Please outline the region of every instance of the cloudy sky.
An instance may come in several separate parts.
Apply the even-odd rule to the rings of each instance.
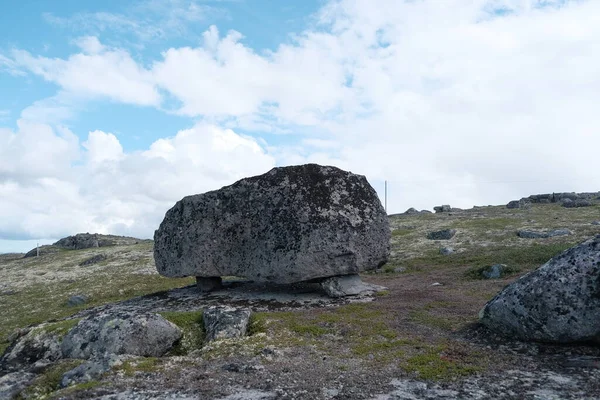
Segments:
[[[600,0],[311,0],[293,1],[259,0],[170,0],[81,2],[77,0],[0,3],[0,252],[21,251],[79,232],[111,233],[150,238],[169,207],[183,196],[219,188],[244,177],[264,173],[273,167],[311,162],[333,165],[365,175],[383,198],[384,180],[388,181],[388,211],[392,213],[444,204],[460,207],[501,203],[542,191],[600,191],[598,160],[600,145]]]

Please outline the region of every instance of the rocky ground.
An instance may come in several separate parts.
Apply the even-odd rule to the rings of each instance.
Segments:
[[[22,398],[189,399],[509,399],[600,399],[600,347],[590,344],[563,346],[521,342],[500,337],[476,323],[480,308],[504,286],[574,244],[600,233],[600,206],[565,208],[557,204],[534,204],[528,209],[511,209],[501,206],[433,214],[391,215],[393,257],[382,270],[363,274],[364,281],[389,288],[373,297],[330,299],[312,285],[283,286],[269,289],[231,279],[220,292],[199,296],[189,279],[164,279],[155,273],[150,242],[99,248],[67,251],[23,259],[13,255],[0,256],[0,308],[3,312],[0,333],[4,340],[0,347],[8,347],[8,337],[15,329],[53,319],[77,318],[112,309],[160,312],[182,317],[214,304],[229,304],[253,309],[249,335],[243,339],[222,341],[202,346],[202,341],[161,358],[131,357],[91,382],[60,389],[57,384],[62,372],[73,366],[64,360],[32,376],[21,374],[30,386],[21,393]],[[515,232],[524,229],[539,231],[568,228],[570,235],[536,239],[519,238]],[[507,264],[509,274],[499,279],[480,279],[479,269],[495,263]],[[428,232],[455,228],[456,234],[449,240],[429,240]],[[71,295],[85,295],[85,304],[68,306]],[[107,256],[92,265],[79,266],[98,254]],[[441,255],[440,248],[452,248],[453,254]],[[0,377],[0,394],[5,383]]]

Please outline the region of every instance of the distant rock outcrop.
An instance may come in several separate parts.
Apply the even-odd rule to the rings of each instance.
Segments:
[[[435,213],[448,212],[452,211],[452,209],[450,205],[443,205],[439,206],[435,206],[434,209]]]
[[[592,340],[596,341],[600,340],[600,274],[600,235],[568,250],[553,258],[539,268],[522,277],[508,286],[486,304],[480,313],[480,321],[489,328],[502,334],[524,340],[566,343]]]
[[[154,256],[159,274],[170,277],[196,276],[199,282],[228,275],[245,277],[258,282],[291,283],[348,274],[355,274],[361,271],[376,269],[385,263],[389,256],[391,235],[387,215],[375,191],[364,177],[334,167],[309,164],[297,166],[275,168],[263,175],[247,178],[216,191],[185,197],[169,210],[155,235]]]
[[[146,241],[137,238],[122,236],[84,233],[81,233],[63,238],[51,245],[46,245],[35,248],[26,253],[24,258],[38,256],[38,249],[40,256],[57,253],[64,250],[78,250],[99,247],[103,247],[121,245],[130,245]]]

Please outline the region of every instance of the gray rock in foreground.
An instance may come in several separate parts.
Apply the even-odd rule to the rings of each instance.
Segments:
[[[600,340],[600,285],[600,235],[566,251],[555,257],[539,268],[522,277],[508,286],[486,304],[480,313],[480,321],[489,328],[502,334],[524,340],[564,343],[592,340],[596,341]]]
[[[341,276],[328,278],[321,282],[321,286],[326,293],[331,297],[336,298],[348,296],[364,295],[368,295],[385,290],[387,289],[382,286],[366,283],[362,281],[359,275],[347,275],[345,276]]]
[[[19,393],[28,386],[29,386],[36,377],[35,374],[19,371],[21,372],[13,372],[6,375],[0,377],[0,399],[11,399],[16,398]]]
[[[169,210],[155,235],[154,255],[158,273],[170,277],[195,276],[199,277],[240,276],[259,282],[291,283],[376,269],[388,260],[390,248],[390,233],[387,215],[375,191],[363,176],[344,171],[334,167],[308,164],[299,166],[275,168],[263,175],[247,178],[216,191],[185,197]]]
[[[126,312],[109,312],[92,316],[82,320],[73,328],[67,334],[62,342],[62,352],[64,357],[69,358],[89,359],[95,357],[101,357],[112,354],[124,354],[159,357],[165,353],[181,338],[182,334],[179,328],[158,314]]]
[[[47,364],[55,361],[61,358],[61,353],[60,338],[54,333],[45,330],[47,324],[43,324],[29,330],[25,335],[15,338],[12,344],[6,350],[0,359],[0,371],[12,371],[23,370],[31,367],[38,363]]]
[[[251,312],[249,309],[242,309],[225,306],[213,306],[204,310],[203,315],[203,320],[206,332],[206,339],[208,342],[222,339],[233,339],[242,337],[246,335],[249,319]]]

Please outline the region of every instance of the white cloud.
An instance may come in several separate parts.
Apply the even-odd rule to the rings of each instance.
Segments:
[[[127,51],[120,49],[109,49],[104,46],[95,38],[85,37],[78,42],[85,52],[72,55],[68,59],[50,58],[39,56],[35,57],[28,52],[21,50],[16,50],[12,52],[15,63],[50,82],[56,83],[64,92],[81,97],[100,98],[106,98],[124,103],[151,106],[158,106],[160,102],[160,96],[153,83],[150,73],[136,63]]]
[[[43,16],[46,22],[59,27],[68,28],[76,32],[84,32],[95,36],[115,32],[121,34],[130,34],[143,43],[163,39],[180,36],[193,37],[192,30],[193,24],[206,20],[226,15],[226,11],[219,7],[211,6],[195,0],[153,0],[149,1],[143,1],[128,4],[121,12],[80,12],[64,18],[51,13],[45,13]]]
[[[406,1],[382,0],[375,7],[367,0],[330,1],[316,16],[316,25],[269,53],[246,47],[242,33],[230,31],[222,35],[215,26],[206,31],[199,47],[169,48],[149,66],[139,65],[127,51],[107,46],[92,36],[77,41],[83,52],[64,59],[49,59],[17,51],[11,61],[16,69],[26,68],[61,86],[61,90],[75,97],[102,97],[121,102],[161,107],[160,89],[181,104],[178,113],[206,121],[171,138],[161,139],[139,153],[125,153],[114,135],[98,131],[87,139],[83,167],[66,168],[88,179],[76,184],[86,201],[94,197],[92,226],[130,232],[150,232],[158,219],[155,209],[192,192],[200,192],[267,169],[275,162],[280,165],[313,162],[332,164],[365,175],[380,192],[388,179],[390,212],[400,212],[411,206],[425,209],[443,203],[467,208],[475,204],[498,204],[536,192],[599,190],[600,182],[595,164],[600,141],[596,128],[600,123],[596,107],[600,100],[600,57],[595,47],[600,40],[600,2],[589,1],[491,0]],[[265,152],[259,138],[264,133],[295,133]],[[29,121],[42,121],[44,107],[34,107],[22,116]],[[234,132],[238,128],[254,131],[257,138],[244,137]],[[91,168],[98,159],[106,168]]]
[[[187,195],[220,188],[245,176],[263,173],[274,166],[274,159],[253,139],[211,125],[198,125],[179,132],[173,137],[158,140],[145,151],[129,153],[124,151],[116,136],[108,132],[92,131],[81,145],[73,134],[64,128],[55,131],[50,126],[19,121],[19,131],[0,130],[0,190],[3,194],[0,198],[0,240],[29,240],[39,238],[57,238],[80,232],[116,233],[141,237],[151,237],[167,211],[178,200]]]

